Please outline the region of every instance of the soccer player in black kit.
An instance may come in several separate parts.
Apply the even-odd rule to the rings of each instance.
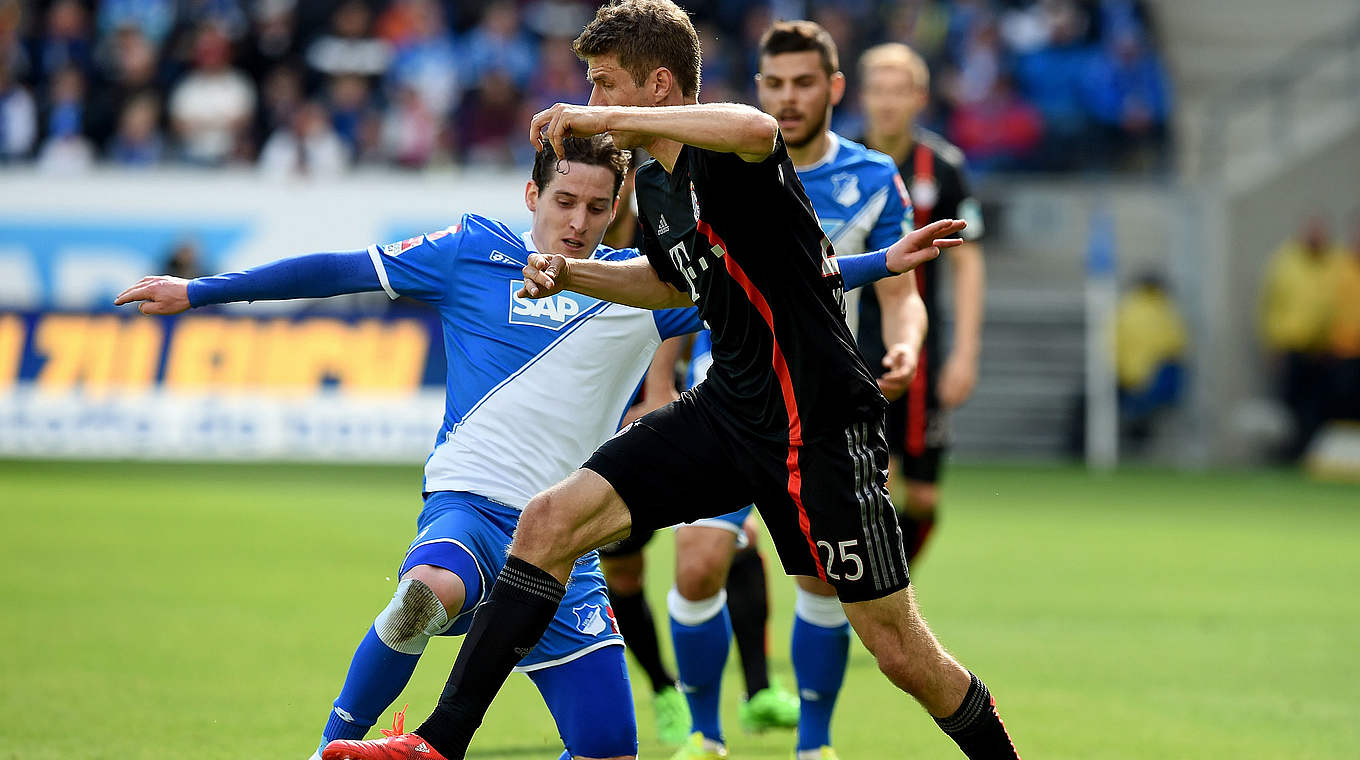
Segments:
[[[534,117],[530,132],[533,142],[609,132],[622,147],[645,147],[655,159],[638,171],[637,192],[646,256],[617,264],[534,254],[525,268],[525,296],[541,298],[565,289],[646,309],[695,304],[713,332],[713,364],[707,379],[674,402],[622,429],[569,478],[531,499],[522,516],[507,562],[472,625],[435,711],[415,732],[369,742],[332,742],[322,758],[461,760],[486,710],[516,662],[535,644],[554,615],[571,569],[580,554],[630,534],[730,512],[753,502],[761,512],[788,574],[815,576],[835,586],[850,622],[889,680],[918,700],[969,758],[1019,758],[985,685],[944,650],[917,611],[897,520],[885,486],[888,453],[883,434],[884,400],[844,321],[840,271],[771,117],[746,105],[697,105],[700,66],[699,41],[685,12],[667,0],[623,0],[602,7],[574,44],[594,86],[589,106],[556,105]],[[903,237],[890,248],[925,261],[961,241],[944,237],[964,229],[961,221],[941,220]],[[540,404],[550,408],[556,395],[590,389],[544,388]]]

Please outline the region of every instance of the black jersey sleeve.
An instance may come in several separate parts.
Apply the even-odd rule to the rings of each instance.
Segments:
[[[936,156],[935,164],[940,196],[933,214],[934,219],[963,219],[968,225],[961,235],[966,240],[975,241],[981,238],[984,228],[980,205],[973,194],[965,172],[965,158],[960,149],[940,139],[937,144],[931,144]]]

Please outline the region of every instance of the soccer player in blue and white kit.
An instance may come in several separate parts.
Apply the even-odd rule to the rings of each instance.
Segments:
[[[761,36],[757,92],[761,108],[778,119],[790,156],[824,231],[839,254],[857,253],[887,245],[912,228],[911,203],[892,159],[828,130],[831,112],[845,92],[845,78],[839,70],[836,45],[827,31],[811,21],[780,21]],[[677,531],[677,582],[667,598],[679,677],[689,702],[694,734],[672,760],[716,760],[725,756],[718,708],[722,675],[733,632],[742,617],[760,613],[737,603],[724,605],[732,588],[726,577],[751,506],[731,514],[682,526]],[[832,585],[811,576],[796,576],[798,587],[792,638],[792,656],[800,700],[796,760],[835,760],[829,733],[832,713],[848,662],[849,624]],[[884,305],[881,329],[889,354],[878,386],[890,401],[907,392],[927,326],[925,306],[910,275],[875,282],[877,299]],[[707,331],[697,336],[691,362],[692,384],[702,380],[709,363],[711,339]],[[858,293],[846,293],[846,312],[852,333],[857,333]]]
[[[406,685],[431,635],[463,635],[501,567],[521,510],[533,495],[565,476],[614,432],[660,341],[702,328],[694,307],[650,312],[566,292],[546,301],[520,297],[523,265],[534,251],[610,261],[635,258],[637,250],[613,250],[598,245],[613,213],[628,158],[606,137],[565,140],[564,174],[550,145],[539,152],[524,198],[534,217],[530,233],[517,234],[500,222],[470,213],[445,230],[366,250],[297,256],[241,272],[189,280],[169,277],[147,277],[118,295],[116,305],[140,301],[143,314],[173,314],[195,307],[228,302],[316,297],[379,290],[428,302],[440,311],[448,362],[446,413],[424,476],[425,502],[392,599],[361,641],[323,733],[323,746],[332,740],[362,738]],[[569,758],[633,758],[637,750],[636,727],[621,640],[610,612],[596,553],[580,557],[571,574],[572,582],[547,633],[518,663],[540,690],[555,719]],[[848,285],[861,284],[920,263],[903,244],[892,249],[840,261]],[[590,699],[582,699],[581,684],[590,684]],[[553,388],[571,388],[570,394],[550,394]]]

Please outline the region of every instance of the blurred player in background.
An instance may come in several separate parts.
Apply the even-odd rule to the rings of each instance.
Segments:
[[[933,261],[916,270],[917,283],[935,327],[926,338],[908,394],[888,407],[887,436],[895,459],[893,471],[903,473],[906,491],[901,516],[910,562],[921,553],[934,528],[939,501],[938,484],[950,437],[949,413],[969,399],[977,380],[985,289],[985,271],[979,239],[984,229],[979,205],[966,184],[963,153],[938,135],[915,126],[915,119],[928,102],[929,72],[922,58],[905,45],[890,42],[868,49],[860,59],[860,89],[866,128],[862,143],[892,157],[907,185],[918,227],[938,219],[955,218],[967,221],[964,244],[951,251],[948,257],[953,283],[953,347],[945,354],[943,303],[940,296],[941,264]],[[880,305],[873,291],[863,293],[857,341],[870,365],[885,350],[876,330]]]
[[[846,84],[834,40],[826,30],[812,21],[778,22],[761,37],[757,91],[762,110],[776,118],[792,160],[823,229],[839,254],[857,253],[888,245],[911,228],[911,205],[892,159],[829,131],[832,108],[842,99]],[[724,744],[719,717],[720,683],[732,633],[763,638],[768,615],[763,567],[753,549],[738,551],[751,508],[677,528],[677,579],[668,601],[679,673],[699,738],[676,754],[674,760],[700,760],[720,756],[705,743]],[[850,627],[833,585],[815,577],[799,576],[792,640],[792,658],[799,689],[797,760],[832,760],[830,721],[848,661]],[[911,275],[875,283],[875,302],[883,305],[878,322],[862,328],[877,335],[876,345],[890,348],[876,357],[887,370],[877,381],[888,399],[900,398],[908,387],[927,329],[927,314]],[[702,379],[712,361],[710,334],[697,335],[691,367],[692,385]],[[853,327],[858,306],[858,292],[846,294],[846,309]],[[744,728],[752,723],[743,710]],[[749,707],[751,677],[747,674]]]

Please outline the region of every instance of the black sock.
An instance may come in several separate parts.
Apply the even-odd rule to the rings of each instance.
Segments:
[[[609,595],[613,612],[627,647],[649,678],[654,693],[676,686],[676,679],[666,669],[662,661],[656,629],[649,603],[642,592],[626,595],[610,590]]]
[[[473,734],[480,724],[493,699],[516,664],[533,649],[554,617],[566,587],[549,573],[511,555],[496,580],[486,601],[478,608],[445,687],[433,712],[415,732],[449,760],[463,760]]]
[[[907,560],[909,564],[922,552],[936,525],[935,511],[931,511],[914,516],[905,512],[899,512],[899,522],[907,552]]]
[[[1019,760],[1019,756],[996,710],[994,701],[985,685],[974,675],[970,674],[971,682],[962,704],[954,714],[946,718],[935,720],[941,729],[955,741],[967,757],[973,760]]]
[[[755,548],[747,548],[738,552],[733,559],[726,586],[728,597],[727,603],[734,637],[738,648],[748,697],[769,686],[767,655],[768,594],[763,560]]]

